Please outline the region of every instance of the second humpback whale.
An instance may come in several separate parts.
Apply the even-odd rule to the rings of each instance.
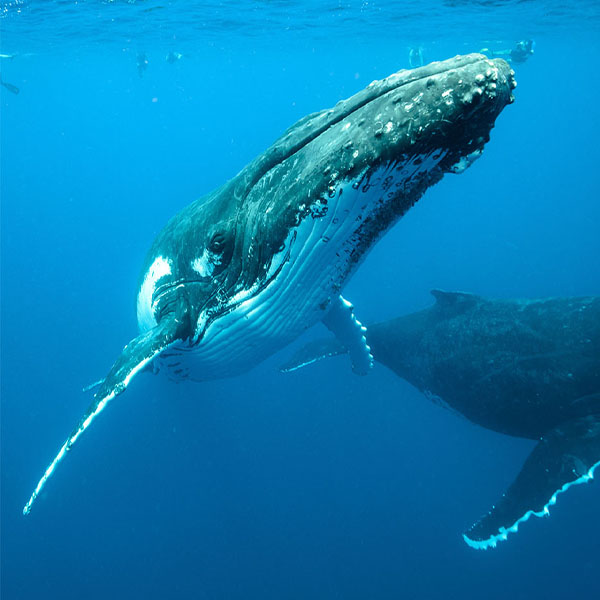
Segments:
[[[501,433],[538,441],[516,479],[493,508],[464,534],[465,541],[475,549],[493,547],[532,515],[541,516],[548,514],[558,495],[574,484],[589,481],[600,462],[600,297],[554,298],[535,300],[490,300],[476,295],[435,291],[436,304],[425,310],[368,326],[368,341],[375,359],[433,399],[450,407],[475,423]],[[336,340],[317,340],[300,349],[281,370],[291,371],[326,357],[347,352]]]
[[[157,237],[142,268],[137,299],[138,336],[125,347],[96,393],[93,403],[46,470],[23,510],[26,515],[58,463],[109,401],[125,390],[135,375],[150,364],[175,379],[205,379],[230,376],[248,370],[321,320],[349,347],[356,371],[366,372],[373,361],[360,324],[353,315],[351,306],[339,293],[372,245],[434,184],[449,172],[460,172],[480,155],[498,115],[513,99],[514,77],[507,62],[473,54],[394,74],[367,87],[331,109],[307,115],[228,183],[176,214]]]

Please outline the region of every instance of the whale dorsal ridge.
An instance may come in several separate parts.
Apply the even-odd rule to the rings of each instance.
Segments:
[[[444,309],[465,310],[474,306],[481,301],[481,297],[477,295],[464,292],[449,292],[438,289],[434,289],[430,291],[436,300],[436,306]]]

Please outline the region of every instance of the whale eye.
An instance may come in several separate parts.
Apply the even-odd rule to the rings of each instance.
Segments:
[[[226,244],[226,235],[222,232],[216,232],[212,237],[209,242],[207,247],[209,251],[215,254],[221,254],[224,252]]]

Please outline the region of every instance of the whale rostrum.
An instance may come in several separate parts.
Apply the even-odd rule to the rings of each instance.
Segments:
[[[308,115],[291,127],[268,149],[222,187],[186,207],[167,224],[153,244],[143,266],[137,298],[137,315],[140,334],[126,346],[95,393],[94,401],[42,477],[23,510],[26,515],[58,463],[108,402],[126,389],[133,377],[148,365],[174,379],[204,380],[243,373],[292,341],[305,330],[321,320],[350,346],[356,371],[364,372],[372,362],[363,331],[348,302],[339,297],[344,285],[376,241],[445,173],[461,172],[480,155],[501,110],[513,101],[514,75],[505,61],[472,54],[397,73],[372,84],[333,108]]]

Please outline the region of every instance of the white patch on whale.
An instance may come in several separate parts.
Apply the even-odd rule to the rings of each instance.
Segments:
[[[449,168],[449,171],[453,173],[458,174],[462,173],[476,161],[482,154],[482,150],[478,149],[460,158],[454,165]]]
[[[157,325],[154,315],[154,308],[152,299],[158,280],[167,275],[172,274],[172,261],[162,256],[158,256],[147,271],[140,289],[137,300],[137,318],[140,331],[144,332]]]
[[[199,257],[194,259],[191,264],[192,269],[202,277],[211,277],[214,269],[220,262],[220,258],[205,248],[203,254]]]

